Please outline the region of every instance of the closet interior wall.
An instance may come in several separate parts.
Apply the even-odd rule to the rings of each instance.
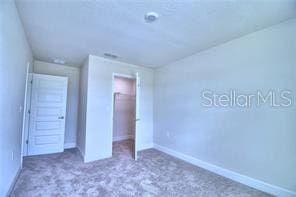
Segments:
[[[114,80],[114,106],[113,129],[113,141],[117,141],[129,139],[134,139],[135,125],[134,121],[135,117],[135,80],[121,77],[115,77]]]

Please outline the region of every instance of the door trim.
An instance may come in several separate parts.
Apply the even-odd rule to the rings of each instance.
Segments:
[[[23,163],[23,156],[27,156],[27,147],[26,140],[28,136],[29,117],[28,110],[30,109],[31,97],[31,83],[32,75],[30,72],[30,68],[31,64],[29,61],[27,64],[27,68],[25,86],[24,104],[23,111],[23,120],[22,131],[22,135],[21,154],[21,167]]]

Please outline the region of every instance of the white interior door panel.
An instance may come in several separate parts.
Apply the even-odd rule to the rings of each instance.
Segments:
[[[30,116],[28,150],[28,155],[35,155],[53,153],[59,152],[63,152],[64,148],[65,123],[66,115],[67,93],[68,79],[64,77],[53,76],[49,75],[33,74],[32,80],[31,103]]]

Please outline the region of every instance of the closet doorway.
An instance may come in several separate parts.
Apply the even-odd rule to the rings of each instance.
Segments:
[[[112,155],[116,157],[117,156],[129,158],[133,158],[137,161],[137,131],[139,119],[139,111],[138,107],[139,99],[139,79],[138,75],[134,76],[115,74],[113,76],[113,123],[112,121],[113,129],[113,140]]]

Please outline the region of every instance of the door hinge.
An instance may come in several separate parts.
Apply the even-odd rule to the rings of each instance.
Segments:
[[[32,113],[30,112],[32,111],[28,110],[28,114]]]
[[[33,81],[33,80],[31,80],[30,82],[32,85]]]
[[[26,144],[28,144],[29,140],[26,140]]]

